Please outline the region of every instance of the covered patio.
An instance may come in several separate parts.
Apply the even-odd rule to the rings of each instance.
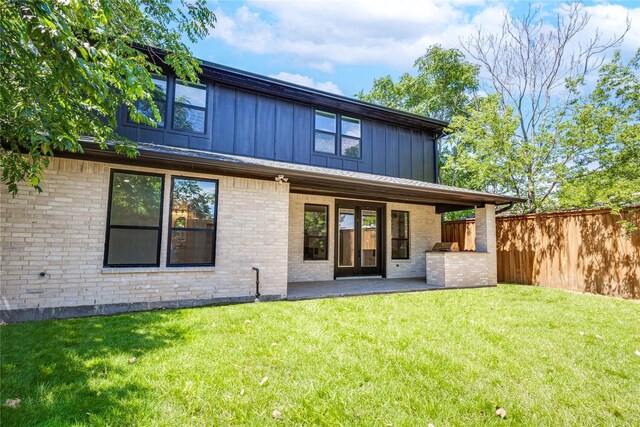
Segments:
[[[398,278],[394,279],[377,277],[379,278],[355,278],[336,280],[304,282],[294,282],[288,284],[288,289],[287,300],[299,300],[336,297],[396,293],[418,292],[434,290],[445,289],[444,287],[431,285],[427,284],[425,278]]]

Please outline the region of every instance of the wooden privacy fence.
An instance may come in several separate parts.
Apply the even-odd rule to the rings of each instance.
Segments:
[[[634,232],[630,238],[625,238],[623,229],[617,223],[621,216],[611,214],[610,210],[587,210],[581,211],[537,214],[501,217],[496,219],[498,282],[535,285],[630,298],[640,298],[640,232]],[[475,220],[447,221],[442,228],[442,241],[458,242],[461,250],[475,250]],[[622,213],[621,218],[640,223],[640,212]]]
[[[448,221],[443,224],[441,230],[441,240],[444,242],[458,242],[460,251],[475,251],[475,219],[464,219],[462,220]]]

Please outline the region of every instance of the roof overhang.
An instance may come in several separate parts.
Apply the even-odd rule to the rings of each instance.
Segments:
[[[459,210],[491,204],[497,205],[522,202],[522,199],[406,179],[304,165],[196,150],[142,143],[138,144],[139,156],[133,159],[117,154],[112,150],[102,150],[95,142],[83,141],[84,154],[58,153],[62,156],[140,166],[217,174],[273,181],[280,175],[286,176],[291,192],[324,195],[344,198],[435,205],[439,213]]]

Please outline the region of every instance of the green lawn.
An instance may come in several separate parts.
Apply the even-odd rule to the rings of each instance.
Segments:
[[[272,424],[417,426],[432,423],[437,427],[448,425],[640,425],[640,356],[640,303],[532,287],[504,286],[493,288],[304,301],[251,304],[0,326],[1,364],[0,400],[21,398],[19,408],[1,407],[1,425],[259,425]],[[494,414],[497,406],[506,408],[507,418],[502,420]],[[279,421],[271,417],[276,408],[283,414]]]

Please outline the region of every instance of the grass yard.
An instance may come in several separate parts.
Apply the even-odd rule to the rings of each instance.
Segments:
[[[251,304],[0,326],[1,364],[0,400],[21,398],[18,408],[1,407],[1,426],[24,425],[244,425],[293,424],[410,426],[423,425],[592,425],[640,425],[640,357],[634,353],[640,349],[640,303],[541,288],[505,285],[493,288],[304,301]],[[507,418],[503,420],[494,414],[497,406],[507,409]],[[279,421],[271,416],[275,409],[283,414]]]

